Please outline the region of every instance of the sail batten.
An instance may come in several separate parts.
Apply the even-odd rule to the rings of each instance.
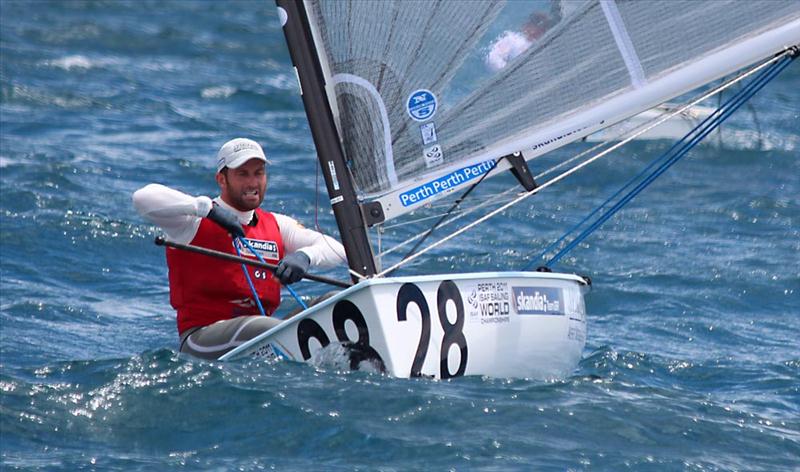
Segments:
[[[612,31],[616,43],[628,70],[632,85],[636,88],[640,87],[646,82],[645,73],[626,28],[615,1],[613,0],[600,0],[601,6]]]
[[[793,0],[632,2],[615,0],[511,2],[489,1],[386,1],[332,2],[306,0],[319,52],[323,50],[327,87],[348,165],[361,200],[380,202],[388,220],[478,178],[487,162],[520,150],[530,157],[573,141],[756,62],[800,42],[800,4]]]

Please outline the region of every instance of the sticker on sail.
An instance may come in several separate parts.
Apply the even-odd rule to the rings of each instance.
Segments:
[[[428,145],[437,141],[437,137],[434,122],[430,122],[424,124],[420,126],[420,130],[422,137],[424,145]]]
[[[512,300],[515,311],[520,315],[565,315],[562,293],[562,289],[550,287],[512,287],[513,295]]]
[[[427,167],[433,167],[438,165],[443,162],[443,155],[441,147],[439,144],[434,144],[434,145],[424,149],[423,154]]]
[[[261,257],[265,259],[278,260],[279,258],[278,246],[276,242],[272,241],[244,238],[249,244]],[[238,238],[235,243],[243,257],[255,257],[252,251],[247,246],[240,243]]]
[[[435,96],[431,91],[425,89],[421,89],[412,93],[407,100],[407,110],[410,117],[416,121],[425,121],[433,117],[436,111],[437,105],[437,100]]]

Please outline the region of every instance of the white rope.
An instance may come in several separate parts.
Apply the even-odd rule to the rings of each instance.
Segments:
[[[623,130],[607,140],[579,153],[572,157],[540,173],[534,177],[537,180],[587,155],[612,143],[631,135],[638,136],[639,130],[654,123],[660,117],[656,117],[630,130]],[[456,216],[443,222],[439,227],[443,227],[495,202],[510,193],[517,191],[518,187],[516,185],[504,191],[489,198],[482,203],[470,208],[458,211]],[[427,234],[428,230],[425,230],[399,243],[383,252],[378,252],[380,257],[390,254]],[[407,221],[393,225],[387,226],[383,226],[383,230],[406,226],[439,217],[447,213],[440,213],[440,214]],[[542,157],[547,154],[542,154],[529,159],[529,162]],[[452,205],[449,203],[437,205],[443,208]]]
[[[404,221],[393,225],[383,226],[383,230],[387,230],[411,225],[415,224],[447,215],[449,213],[446,212],[433,215],[427,216],[412,220]],[[463,209],[454,212],[457,213],[461,213],[467,211]]]
[[[350,268],[348,268],[348,272],[353,276],[360,280],[359,281],[367,279],[368,277]]]
[[[631,130],[621,132],[604,142],[598,144],[538,174],[534,178],[537,180],[593,152],[618,140],[624,136],[627,137],[631,133],[635,133],[643,127],[647,126],[655,122],[659,118],[657,117]],[[504,191],[487,199],[482,203],[470,208],[458,211],[456,216],[443,222],[439,227],[443,227],[495,202],[510,193],[518,191],[516,185]],[[418,239],[426,234],[429,230],[425,230],[399,243],[383,252],[380,252],[379,257],[390,254]],[[445,215],[447,213],[442,213],[437,215],[421,218],[383,227],[384,230],[410,225]],[[529,162],[544,156],[543,154],[530,159]],[[443,207],[450,206],[450,203],[439,206]]]
[[[459,210],[458,215],[443,222],[438,228],[443,227],[464,217],[478,210],[494,203],[498,200],[510,193],[517,192],[518,186],[514,186],[506,190],[485,200],[484,202],[464,210]],[[383,252],[381,256],[389,254],[424,236],[430,230],[428,229],[419,233]],[[401,225],[395,225],[392,227],[403,226]]]
[[[654,123],[661,117],[656,117],[630,130],[623,130],[607,140],[579,153],[572,157],[536,175],[534,178],[538,180],[547,175],[597,150],[609,145],[614,142],[632,135],[635,137],[639,136],[638,131]],[[515,185],[504,191],[489,198],[482,203],[467,209],[459,210],[454,217],[443,222],[439,227],[443,227],[495,202],[510,193],[517,191],[518,186]],[[399,249],[424,236],[429,230],[425,230],[399,243],[383,252],[379,249],[379,258],[392,253]],[[445,215],[447,213],[441,213],[433,216],[430,216],[382,227],[385,230],[411,225]],[[428,208],[447,207],[452,206],[449,202],[444,204],[434,205]],[[547,154],[540,154],[528,160],[530,162]]]
[[[496,215],[527,198],[553,185],[629,142],[673,117],[684,112],[699,103],[735,84],[781,58],[786,52],[767,61],[713,89],[672,112],[658,119],[654,123],[639,130],[625,139],[548,181],[535,189],[525,193],[469,224],[459,229],[447,236],[433,243],[421,250],[375,275],[375,277],[382,277],[446,242]]]

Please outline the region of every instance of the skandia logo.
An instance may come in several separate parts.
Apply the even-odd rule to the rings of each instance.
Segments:
[[[267,259],[278,260],[279,258],[278,246],[276,242],[272,241],[244,238],[254,250],[257,251],[262,258]],[[255,256],[246,245],[242,245],[237,241],[236,243],[243,256],[255,257]]]
[[[544,287],[512,287],[514,307],[518,314],[523,315],[561,315],[565,314],[562,292],[560,288]]]
[[[252,240],[248,240],[253,248],[258,251],[264,251],[277,252],[277,245],[275,242],[271,241]]]

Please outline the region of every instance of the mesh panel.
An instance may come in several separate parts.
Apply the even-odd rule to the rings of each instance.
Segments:
[[[693,0],[671,0],[667,2],[649,2],[625,1],[617,3],[621,14],[647,76],[651,79],[684,63],[719,49],[730,43],[732,39],[744,39],[767,29],[776,22],[800,17],[800,4],[797,0],[779,1],[753,1],[731,0],[697,1]]]
[[[388,192],[422,174],[466,160],[499,142],[509,142],[631,88],[629,74],[599,3],[593,0],[503,2],[488,0],[463,1],[363,0],[311,1],[309,11],[317,28],[319,49],[329,64],[335,90],[342,145],[360,195],[369,198]],[[800,15],[797,0],[727,1],[617,1],[617,7],[648,81],[685,63]],[[416,121],[409,116],[408,102],[412,94],[424,88],[436,96],[436,112],[431,118]],[[523,46],[498,70],[487,67],[487,55],[506,37],[512,36]],[[441,155],[431,159],[423,154],[434,145],[440,146]],[[423,138],[423,125],[435,128],[435,139]],[[384,137],[387,127],[390,131],[389,144]]]
[[[449,2],[407,1],[396,2],[380,1],[314,2],[312,6],[333,74],[348,74],[365,78],[379,91],[392,129],[393,148],[409,149],[408,140],[420,141],[418,128],[406,114],[405,103],[411,93],[419,89],[431,90],[438,95],[445,89],[465,58],[502,6],[499,1]],[[363,192],[374,192],[387,189],[390,184],[386,169],[387,157],[384,152],[383,131],[377,102],[363,87],[346,82],[336,87],[341,127],[352,126],[346,133],[351,139],[343,139],[344,152],[349,161],[358,189]],[[393,162],[401,180],[410,177],[420,163],[422,150],[418,149],[412,156],[394,150]],[[368,110],[372,110],[372,119],[367,119]]]
[[[584,9],[546,39],[531,47],[503,69],[491,81],[444,114],[441,129],[445,155],[450,162],[480,150],[505,137],[513,136],[538,125],[542,125],[564,114],[629,86],[628,72],[616,47],[597,48],[597,44],[614,45],[614,41],[599,5],[595,4]]]

